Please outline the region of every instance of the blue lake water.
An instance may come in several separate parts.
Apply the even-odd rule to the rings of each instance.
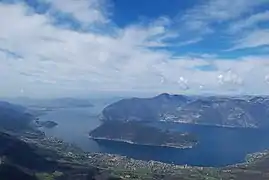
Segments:
[[[160,147],[155,147],[135,145],[117,142],[107,141],[100,142],[98,143],[88,138],[88,132],[100,125],[97,116],[97,112],[92,108],[71,108],[67,109],[64,109],[52,111],[40,117],[41,120],[53,120],[59,124],[56,128],[44,130],[48,136],[55,136],[71,143],[74,143],[85,151],[96,152],[113,153],[128,156],[136,159],[147,160],[154,160],[171,163],[180,164],[185,164],[199,166],[212,166],[216,167],[243,162],[246,154],[269,149],[269,133],[267,130],[245,129],[226,128],[205,126],[190,125],[188,124],[160,123],[156,124],[157,126],[183,132],[188,132],[196,134],[198,136],[199,144],[191,149],[179,149]]]

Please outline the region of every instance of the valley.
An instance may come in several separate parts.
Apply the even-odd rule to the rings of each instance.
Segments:
[[[90,113],[90,109],[86,107],[80,107],[78,108],[56,109],[38,117],[41,122],[49,122],[52,118],[57,126],[48,128],[42,127],[43,133],[36,129],[39,127],[31,123],[35,119],[31,116],[27,115],[28,110],[22,108],[16,113],[25,115],[31,119],[23,121],[25,129],[18,131],[14,128],[2,130],[2,140],[17,146],[2,146],[1,156],[0,175],[10,176],[6,169],[8,169],[13,172],[18,171],[24,175],[34,179],[43,180],[46,176],[56,180],[66,178],[76,178],[83,180],[90,177],[94,179],[159,179],[172,179],[179,178],[184,180],[197,179],[230,179],[241,180],[250,179],[255,176],[257,180],[263,180],[267,179],[268,173],[266,168],[269,161],[269,153],[264,149],[269,149],[269,142],[266,137],[267,132],[265,128],[251,128],[239,127],[227,128],[216,125],[206,126],[202,124],[181,124],[177,122],[165,121],[120,121],[104,120],[102,115],[101,123],[92,121],[99,117],[99,113],[94,111]],[[34,155],[30,155],[33,159],[26,160],[17,161],[19,150],[24,148],[24,145],[30,154],[32,150],[38,154]],[[68,133],[59,139],[53,132],[62,132]],[[11,114],[6,114],[5,119],[11,118],[15,115],[13,110]],[[89,146],[92,142],[94,146],[98,145],[98,148],[94,150]],[[186,140],[192,136],[185,136],[194,134],[197,138]],[[71,128],[69,129],[60,129],[67,125]],[[93,118],[91,123],[87,126],[90,117]],[[132,141],[129,145],[121,141]],[[30,160],[35,166],[27,165]],[[249,140],[244,144],[242,140],[247,139]],[[89,139],[89,131],[93,139]],[[228,151],[224,151],[223,147],[227,147]],[[115,143],[115,141],[120,137],[120,141]],[[150,151],[156,153],[150,155]],[[180,143],[171,145],[170,143]],[[71,137],[70,132],[74,133]],[[171,142],[168,140],[175,139]],[[104,141],[101,139],[105,137]]]

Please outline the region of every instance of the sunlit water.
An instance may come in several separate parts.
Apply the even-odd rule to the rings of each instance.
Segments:
[[[100,125],[96,111],[91,108],[72,108],[52,111],[39,118],[42,120],[53,120],[59,124],[56,128],[44,130],[48,136],[55,136],[71,143],[74,143],[84,150],[92,152],[98,152],[113,153],[127,156],[138,159],[147,160],[156,160],[170,163],[196,165],[201,166],[222,166],[236,163],[243,162],[246,154],[264,150],[264,149],[269,148],[269,132],[266,130],[242,129],[223,128],[181,124],[166,124],[160,123],[155,125],[163,128],[167,128],[185,132],[190,132],[196,134],[199,138],[199,144],[195,147],[191,149],[178,149],[159,147],[142,146],[116,142],[109,142],[109,141],[96,143],[95,141],[88,138],[88,132]]]

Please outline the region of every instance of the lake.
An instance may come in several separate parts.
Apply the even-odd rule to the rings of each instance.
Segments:
[[[54,136],[62,139],[70,143],[74,143],[85,151],[110,153],[123,155],[137,159],[146,160],[154,160],[171,163],[180,164],[185,164],[197,166],[207,166],[218,167],[243,162],[246,154],[269,149],[269,132],[266,130],[232,128],[227,128],[208,126],[204,126],[184,124],[164,123],[157,123],[156,126],[184,132],[188,132],[196,134],[198,136],[199,144],[191,149],[178,149],[162,147],[154,147],[128,144],[119,142],[106,141],[98,143],[88,138],[88,132],[100,125],[97,115],[99,112],[92,108],[68,108],[66,109],[54,110],[40,117],[40,120],[51,120],[57,122],[58,126],[52,129],[46,129],[45,132],[47,136]]]

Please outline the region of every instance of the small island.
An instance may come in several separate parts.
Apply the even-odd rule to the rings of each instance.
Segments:
[[[90,138],[97,140],[109,140],[141,145],[156,146],[168,147],[177,148],[191,148],[197,144],[197,139],[193,135],[186,133],[177,132],[173,132],[166,130],[165,131],[152,126],[149,126],[144,123],[131,121],[127,122],[117,121],[106,121],[100,126],[95,129],[89,133]]]
[[[48,129],[53,128],[59,124],[53,121],[42,121],[36,120],[36,123],[37,127],[41,127],[48,128]]]

